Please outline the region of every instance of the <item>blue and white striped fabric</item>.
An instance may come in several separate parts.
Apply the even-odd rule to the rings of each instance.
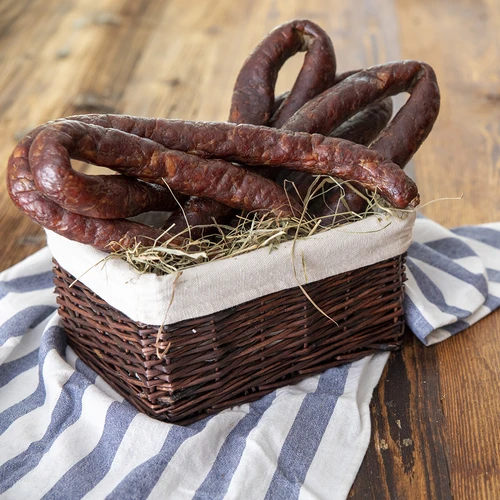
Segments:
[[[436,223],[423,217],[418,217],[415,224],[414,241],[408,250],[407,269],[408,280],[406,284],[405,311],[407,323],[411,329],[424,344],[431,345],[446,339],[464,330],[500,306],[500,223],[495,223],[472,226],[464,226],[450,231]]]
[[[202,499],[299,499],[346,498],[367,449],[370,437],[369,401],[387,360],[388,354],[380,354],[331,370],[293,386],[280,389],[256,402],[234,408],[186,427],[158,422],[139,413],[78,359],[67,345],[57,314],[51,274],[51,255],[44,249],[0,275],[0,497],[10,499],[149,498]],[[408,322],[417,336],[429,344],[455,334],[500,305],[500,223],[447,231],[426,219],[417,219],[415,242],[409,250],[406,309]]]

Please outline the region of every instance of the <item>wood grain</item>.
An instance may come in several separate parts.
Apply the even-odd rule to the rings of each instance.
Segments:
[[[500,489],[500,472],[498,435],[500,427],[500,406],[498,395],[500,350],[499,346],[500,320],[498,311],[463,333],[431,348],[422,347],[417,340],[411,338],[400,355],[392,359],[375,394],[373,441],[352,492],[353,498],[496,498]],[[464,196],[460,201],[435,202],[422,210],[424,214],[448,227],[500,220],[500,160],[499,155],[500,125],[500,73],[497,62],[500,57],[500,39],[497,28],[500,17],[498,2],[414,2],[399,0],[395,4],[399,29],[401,53],[404,58],[426,59],[436,70],[442,92],[442,105],[439,119],[431,135],[414,159],[417,181],[425,202],[443,197]],[[386,481],[373,482],[368,479],[377,474]],[[387,450],[376,445],[381,442],[387,443]],[[407,423],[399,430],[398,421]]]
[[[415,2],[408,0],[338,0],[334,3],[326,0],[252,0],[207,2],[203,1],[109,0],[100,1],[2,0],[0,8],[0,171],[4,177],[6,161],[16,142],[29,130],[48,120],[74,113],[107,112],[201,120],[226,120],[233,84],[244,59],[270,29],[291,18],[308,18],[320,24],[333,38],[340,71],[402,58],[424,59],[436,69],[442,92],[442,111],[431,136],[414,158],[413,166],[424,202],[463,195],[460,201],[434,201],[421,211],[447,227],[500,220],[500,5],[497,0]],[[500,312],[496,312],[461,334],[441,344],[426,349],[408,333],[403,352],[391,358],[375,394],[372,406],[372,439],[363,464],[350,494],[351,498],[495,498],[500,490],[499,444],[500,410],[498,391],[500,376]],[[14,264],[44,245],[43,232],[14,208],[4,188],[0,192],[0,270]],[[300,56],[286,63],[278,79],[278,92],[290,89],[301,63]],[[78,166],[91,172],[96,168]]]

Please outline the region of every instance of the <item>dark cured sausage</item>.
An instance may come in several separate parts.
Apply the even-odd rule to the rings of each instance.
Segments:
[[[366,209],[367,205],[366,199],[351,190],[347,185],[341,187],[331,186],[329,190],[315,200],[309,208],[309,212],[316,218],[321,218],[322,227],[330,227],[335,223],[337,224],[349,220],[349,212],[361,213]],[[388,123],[392,115],[392,101],[390,97],[383,101],[375,103],[356,115],[332,132],[332,136],[349,140],[367,146],[376,138]],[[362,188],[357,186],[362,193]]]
[[[354,133],[350,138],[354,138],[356,134],[356,126],[349,133],[347,124],[336,133],[331,130],[340,127],[348,119],[354,115],[353,122],[357,121],[355,115],[372,103],[377,103],[390,96],[407,90],[411,96],[392,121],[381,132],[369,148],[378,151],[389,160],[394,162],[403,168],[413,156],[430,132],[439,113],[440,99],[439,90],[434,72],[430,66],[417,61],[403,61],[373,67],[360,71],[347,72],[337,77],[337,84],[306,104],[285,124],[284,128],[292,130],[305,130],[324,134],[341,135]],[[329,195],[328,203],[320,210],[312,211],[319,216],[330,214],[340,201],[341,191],[334,188]],[[308,186],[307,179],[292,172],[286,176],[295,183],[300,192],[304,192]],[[352,192],[349,196],[351,211],[364,210],[366,202]],[[381,119],[385,119],[386,114],[382,112]]]
[[[248,165],[280,167],[322,175],[332,175],[344,180],[355,181],[368,190],[376,191],[392,205],[397,208],[404,208],[417,205],[419,201],[418,190],[414,182],[394,163],[385,159],[381,154],[366,147],[343,140],[316,134],[309,134],[243,124],[235,125],[227,123],[197,122],[149,118],[140,118],[121,115],[87,115],[68,118],[97,124],[149,139],[167,148],[190,153],[205,158],[218,158]],[[138,176],[150,182],[147,177]]]
[[[393,111],[392,98],[387,98],[369,106],[355,115],[331,132],[329,136],[351,141],[368,147],[380,134],[390,121]]]
[[[404,168],[428,135],[438,115],[440,102],[439,90],[433,70],[427,65],[413,61],[407,61],[379,66],[360,72],[343,79],[343,83],[319,96],[317,100],[309,103],[297,115],[295,127],[303,127],[306,121],[311,130],[315,130],[314,120],[310,120],[312,113],[325,113],[328,118],[322,126],[322,131],[328,130],[336,121],[340,122],[354,110],[374,99],[377,103],[382,96],[395,94],[407,89],[411,94],[407,102],[388,126],[383,129],[377,138],[367,137],[356,137],[356,116],[341,125],[331,134],[366,144],[372,141],[370,148],[379,151],[387,158]],[[366,207],[366,201],[347,188],[344,193],[338,188],[333,188],[326,196],[323,204],[318,203],[310,209],[314,216],[321,217],[324,227],[331,225],[338,207],[340,212],[347,211],[362,212]],[[376,114],[364,123],[373,122],[378,118]],[[380,120],[384,120],[388,114],[380,114]],[[286,125],[293,129],[294,125],[292,120]],[[349,96],[354,97],[349,108]],[[336,218],[336,223],[342,219],[342,215]],[[351,89],[346,88],[351,81]],[[344,202],[349,206],[344,209]],[[371,79],[375,84],[369,85]]]
[[[229,118],[229,122],[263,125],[269,124],[278,128],[302,106],[309,100],[328,88],[335,80],[336,62],[333,48],[330,38],[318,25],[306,20],[295,20],[275,28],[256,48],[245,62],[239,74],[234,90]],[[173,224],[177,230],[184,231],[188,226],[192,227],[191,236],[198,239],[203,233],[203,229],[195,226],[210,224],[213,220],[222,221],[231,216],[231,209],[202,199],[190,198],[181,208],[177,209],[165,223],[165,227]],[[299,51],[307,51],[302,68],[291,91],[275,97],[275,86],[278,73],[284,62]],[[265,177],[275,179],[278,173],[277,169],[253,169]]]
[[[348,180],[355,180],[368,189],[377,190],[393,205],[400,208],[418,204],[418,193],[415,185],[397,166],[387,161],[375,152],[343,140],[301,133],[291,133],[265,127],[219,123],[201,123],[107,115],[87,115],[71,120],[63,120],[44,126],[23,140],[14,152],[9,163],[9,191],[15,203],[43,226],[67,237],[105,249],[110,241],[116,241],[125,246],[133,244],[134,238],[150,240],[160,236],[158,230],[127,221],[119,220],[104,221],[100,219],[78,215],[65,209],[70,207],[78,212],[80,193],[71,193],[71,181],[65,192],[59,179],[72,174],[69,150],[74,158],[106,166],[149,182],[162,184],[165,178],[172,188],[182,193],[213,198],[227,205],[249,210],[267,208],[286,216],[288,199],[282,196],[277,184],[221,160],[208,161],[180,152],[185,151],[208,157],[218,157],[255,165],[283,166],[313,173],[331,175]],[[40,191],[35,188],[31,168],[36,176]],[[58,202],[48,202],[46,196]],[[179,151],[167,151],[167,147]],[[55,175],[59,170],[60,178]]]
[[[112,219],[132,217],[148,211],[169,211],[174,209],[177,205],[171,190],[156,184],[150,184],[134,178],[121,175],[87,175],[71,170],[63,178],[46,168],[39,176],[38,187],[45,197],[57,202],[64,208],[79,214],[102,219]],[[67,192],[72,192],[71,197],[65,201]],[[47,157],[55,151],[47,152]]]
[[[393,107],[391,97],[369,106],[364,110],[358,113],[331,133],[333,137],[341,138],[368,146],[376,139],[391,119]],[[349,219],[344,213],[350,212],[361,213],[368,207],[366,200],[353,191],[347,186],[333,187],[321,198],[310,207],[310,213],[316,217],[321,218],[323,227],[331,227],[331,225]]]
[[[165,211],[172,210],[176,205],[172,190],[155,184],[149,184],[129,177],[113,175],[102,175],[92,176],[72,171],[72,175],[67,180],[74,192],[81,191],[81,197],[77,200],[79,213],[92,217],[110,219],[131,217],[147,211]],[[54,124],[64,122],[64,119],[59,119],[41,126],[29,134],[29,148],[37,135],[44,129]],[[59,190],[62,186],[54,186],[55,191]],[[51,173],[47,172],[49,181]]]
[[[163,226],[163,229],[168,230],[170,233],[177,234],[181,232],[183,237],[188,237],[192,240],[196,240],[205,235],[209,228],[213,233],[213,229],[214,222],[219,223],[234,212],[233,208],[210,199],[205,198],[191,197],[183,204],[182,210],[176,210],[166,221]]]
[[[321,218],[321,226],[325,228],[332,227],[333,223],[337,225],[348,221],[352,221],[352,212],[362,214],[367,208],[367,203],[365,199],[347,186],[343,184],[342,188],[338,186],[332,186],[330,190],[326,191],[323,196],[313,201],[310,211],[316,218]]]
[[[291,215],[290,203],[283,190],[274,183],[223,160],[208,160],[179,151],[172,151],[153,141],[114,129],[85,124],[77,121],[66,120],[45,127],[33,141],[29,155],[30,164],[37,187],[43,194],[63,207],[76,213],[87,211],[87,206],[94,199],[86,194],[81,184],[87,180],[78,176],[71,166],[70,158],[90,162],[145,181],[161,185],[167,184],[174,190],[187,195],[206,196],[238,209],[272,211],[277,215]]]
[[[29,163],[29,151],[33,140],[44,127],[42,126],[26,136],[15,148],[9,160],[8,167],[7,186],[11,197],[16,206],[42,226],[70,239],[94,246],[94,247],[105,251],[116,250],[122,247],[131,247],[136,243],[151,246],[155,240],[161,239],[163,232],[151,227],[122,219],[104,220],[72,213],[44,197],[35,186]]]
[[[346,120],[369,105],[402,92],[410,92],[410,97],[405,104],[375,142],[371,145],[371,149],[378,151],[389,160],[403,168],[426,138],[430,132],[439,112],[440,100],[439,90],[434,72],[427,64],[416,61],[401,61],[373,67],[355,73],[310,101],[299,110],[283,127],[289,130],[306,130],[311,133],[329,134]]]
[[[137,242],[148,244],[153,239],[180,241],[170,234],[124,219],[149,210],[171,211],[179,197],[194,196],[185,204],[188,224],[207,224],[215,216],[225,216],[231,208],[270,211],[279,217],[294,215],[301,211],[301,205],[275,183],[247,170],[247,165],[260,171],[286,169],[293,170],[292,176],[329,175],[352,182],[356,188],[376,191],[396,208],[414,207],[420,202],[416,186],[401,170],[429,134],[439,111],[439,92],[434,73],[430,67],[417,61],[398,62],[335,75],[335,56],[330,39],[322,29],[310,21],[294,20],[273,30],[246,61],[235,85],[230,117],[237,125],[226,123],[201,123],[107,115],[78,116],[49,123],[32,132],[16,147],[9,161],[8,184],[10,195],[17,205],[45,227],[102,249],[108,249],[110,240],[127,247]],[[303,66],[291,91],[275,99],[274,90],[278,73],[285,61],[299,51],[306,51]],[[70,157],[115,169],[121,176],[87,176],[72,170]],[[390,113],[383,99],[404,91],[411,96],[393,121],[387,124]],[[343,200],[361,210],[365,201],[349,190]],[[332,212],[332,201],[338,203],[340,190],[333,189],[325,198],[327,208]]]
[[[295,20],[277,27],[267,35],[245,62],[237,78],[233,94],[229,121],[236,123],[245,123],[259,125],[269,124],[278,128],[298,110],[306,102],[334,84],[336,63],[332,42],[326,33],[316,24],[306,20]],[[299,51],[306,51],[302,68],[292,89],[279,108],[272,116],[275,89],[278,73],[285,61]]]
[[[8,187],[11,197],[16,205],[42,226],[66,237],[107,251],[140,243],[149,246],[156,240],[164,241],[172,239],[172,236],[154,228],[123,219],[103,220],[76,212],[88,213],[92,198],[87,200],[75,173],[71,168],[69,150],[74,158],[116,168],[118,163],[122,171],[143,162],[162,149],[158,144],[118,131],[66,120],[59,120],[38,128],[22,140],[11,155],[8,168]],[[259,203],[258,208],[269,205],[269,200],[276,200],[275,192],[281,199],[280,204],[287,205],[276,214],[290,213],[288,198],[277,185],[230,164],[229,169],[240,174],[233,185],[227,178],[228,186],[218,184],[224,195],[224,201],[231,203],[235,186],[247,191],[250,197],[240,202],[248,208],[256,208],[250,203]],[[174,170],[177,164],[194,159],[185,153],[173,152],[162,155],[167,158],[165,165],[170,166],[169,174],[175,185],[190,185],[190,190],[197,189],[210,193],[210,187],[206,187],[209,178],[200,173],[201,184],[194,184],[181,174],[176,176]],[[210,161],[194,158],[199,169],[211,167],[224,174],[228,169],[225,161]],[[148,167],[143,172],[161,183],[154,171],[154,167],[151,161]],[[107,201],[113,198],[113,184],[109,178]],[[39,177],[40,188],[35,185],[32,168]],[[182,239],[176,239],[173,243],[180,243]],[[271,188],[267,193],[264,188]],[[220,176],[214,178],[216,183]]]
[[[391,118],[392,114],[392,101],[390,97],[384,100],[373,104],[361,111],[345,122],[331,133],[330,136],[351,141],[368,147],[372,141],[377,137],[387,124]],[[309,188],[314,180],[312,176],[303,172],[281,170],[277,180],[278,184],[284,185],[287,190],[292,193],[297,193],[301,199],[304,199]],[[335,203],[328,203],[328,206],[333,207],[337,205],[338,198]],[[330,198],[335,190],[331,189],[329,193]],[[313,209],[311,213],[316,213]]]

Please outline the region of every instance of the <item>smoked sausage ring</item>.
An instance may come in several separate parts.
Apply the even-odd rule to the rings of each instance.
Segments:
[[[248,57],[238,75],[233,92],[229,121],[236,123],[245,123],[257,125],[269,125],[279,128],[305,103],[333,85],[335,80],[336,60],[332,43],[325,31],[313,22],[306,20],[293,20],[277,27],[269,33]],[[299,51],[306,52],[302,67],[294,85],[277,110],[273,112],[275,97],[275,87],[279,71],[285,62]]]

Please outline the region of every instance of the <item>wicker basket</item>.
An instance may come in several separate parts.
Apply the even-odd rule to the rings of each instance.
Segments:
[[[54,262],[55,282],[60,314],[68,336],[69,343],[80,357],[140,411],[160,420],[182,424],[187,424],[229,407],[255,400],[280,387],[294,383],[306,377],[381,350],[395,350],[399,348],[404,327],[403,308],[404,254],[384,261],[304,285],[316,308],[298,287],[283,290],[207,316],[178,322],[162,329],[155,325],[146,325],[133,321],[107,303]],[[328,319],[318,308],[335,321]]]

